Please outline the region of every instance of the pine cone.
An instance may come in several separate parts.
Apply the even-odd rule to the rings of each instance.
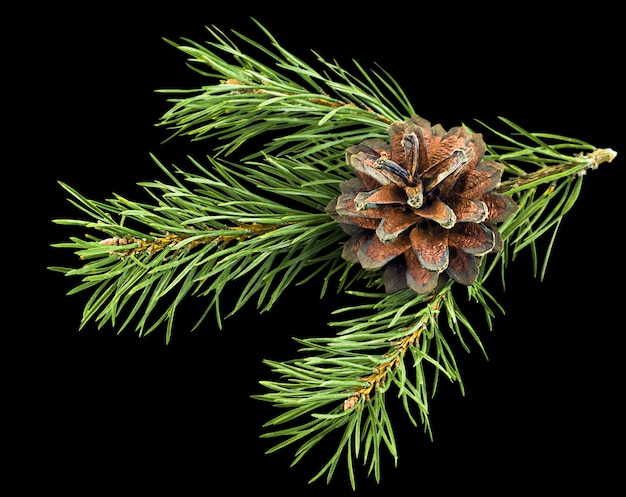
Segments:
[[[428,293],[436,288],[441,276],[450,278],[464,285],[470,285],[476,280],[483,255],[502,250],[502,240],[496,224],[505,220],[518,207],[510,197],[493,191],[500,181],[503,170],[502,164],[483,159],[486,147],[481,135],[472,133],[463,127],[455,127],[446,132],[440,125],[431,126],[429,122],[416,115],[405,122],[394,122],[388,129],[389,143],[379,139],[368,139],[346,150],[346,162],[356,171],[356,177],[340,184],[341,194],[329,203],[326,210],[351,237],[345,244],[342,255],[349,262],[358,263],[367,270],[384,269],[383,280],[387,294],[409,287],[419,293]]]

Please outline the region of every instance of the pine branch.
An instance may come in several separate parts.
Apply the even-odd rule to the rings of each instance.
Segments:
[[[481,348],[480,339],[455,300],[449,284],[437,294],[425,297],[409,291],[391,295],[353,292],[355,296],[368,299],[373,303],[338,310],[335,314],[350,314],[348,318],[329,324],[343,329],[332,338],[297,339],[303,357],[287,362],[266,361],[280,380],[261,382],[270,392],[255,397],[287,410],[266,424],[270,429],[263,437],[285,438],[268,451],[273,452],[295,443],[301,444],[295,453],[294,465],[326,436],[336,430],[343,431],[337,451],[312,481],[327,473],[327,479],[331,478],[339,458],[346,455],[350,480],[355,488],[354,464],[360,457],[379,482],[382,457],[378,448],[382,443],[397,462],[398,454],[391,421],[385,407],[386,395],[393,386],[409,418],[415,426],[421,425],[430,432],[428,417],[429,400],[435,392],[440,374],[462,386],[460,373],[448,335],[450,329],[464,347],[463,332],[467,330]],[[441,315],[446,317],[445,326],[441,325]],[[416,407],[418,411],[418,419],[412,414]],[[482,292],[478,285],[473,291]],[[344,443],[350,441],[352,450]]]
[[[71,196],[71,203],[91,219],[57,219],[56,224],[75,226],[104,233],[101,239],[91,234],[84,239],[72,237],[70,241],[53,245],[74,250],[85,265],[79,268],[51,268],[69,276],[82,278],[83,283],[72,290],[71,294],[87,290],[94,293],[85,307],[81,327],[93,319],[101,326],[108,323],[122,331],[144,309],[134,328],[141,334],[149,333],[166,320],[169,341],[176,309],[187,295],[210,297],[207,310],[197,324],[214,308],[221,327],[220,296],[229,283],[246,277],[247,283],[229,315],[235,313],[254,297],[260,311],[269,310],[286,288],[315,274],[326,274],[326,279],[346,265],[339,256],[342,233],[323,210],[341,177],[293,162],[288,159],[269,159],[264,163],[238,165],[211,160],[213,172],[192,161],[200,173],[187,173],[178,168],[173,173],[155,159],[156,163],[169,176],[171,183],[154,182],[141,183],[155,203],[140,203],[117,196],[104,202],[87,199],[69,186],[61,184]],[[169,303],[158,317],[150,322],[151,315],[169,299]],[[310,183],[317,185],[313,190],[301,187]],[[128,317],[120,323],[118,318],[125,313]],[[184,176],[181,182],[176,175]]]
[[[384,135],[390,123],[414,112],[404,92],[384,70],[370,71],[355,63],[356,74],[350,73],[334,62],[329,62],[315,53],[320,69],[311,66],[283,48],[265,28],[257,23],[271,46],[267,47],[239,33],[233,33],[245,45],[243,49],[216,27],[206,28],[214,41],[201,44],[186,39],[180,44],[165,40],[188,55],[192,69],[221,83],[204,87],[200,90],[160,90],[164,93],[182,94],[193,93],[191,97],[171,99],[172,107],[162,118],[160,124],[175,130],[172,136],[183,135],[190,136],[194,140],[216,138],[227,143],[215,149],[215,153],[230,154],[254,138],[264,135],[273,136],[273,140],[260,146],[258,152],[252,152],[246,159],[254,158],[262,154],[279,156],[289,154],[297,159],[328,147],[339,150],[341,158],[346,148],[367,136]]]
[[[504,272],[510,255],[513,260],[522,249],[529,247],[533,257],[533,273],[543,280],[553,244],[562,219],[575,203],[581,191],[583,180],[587,172],[597,169],[602,163],[611,163],[617,153],[611,149],[599,149],[584,141],[552,134],[528,132],[508,120],[501,118],[524,140],[487,128],[503,140],[503,144],[490,147],[492,158],[503,164],[512,173],[510,178],[500,183],[497,190],[514,196],[519,207],[517,214],[502,224],[500,228],[506,249],[496,255],[491,266],[485,273],[485,279],[497,264],[501,264],[501,279],[504,287]],[[551,238],[542,262],[539,259],[537,240],[547,235]]]
[[[81,327],[93,320],[100,326],[110,323],[120,331],[132,325],[141,334],[149,333],[165,321],[169,341],[177,308],[190,295],[209,298],[198,324],[213,310],[221,327],[221,296],[233,281],[246,281],[228,316],[254,300],[259,312],[268,311],[288,287],[320,278],[322,296],[331,286],[347,290],[361,303],[335,311],[342,318],[328,324],[339,331],[329,338],[295,338],[301,346],[298,358],[288,361],[264,361],[279,378],[260,382],[267,391],[254,397],[281,407],[281,413],[267,423],[264,437],[279,440],[268,452],[295,445],[294,465],[327,437],[336,437],[337,449],[313,477],[330,479],[344,459],[353,489],[356,485],[354,462],[361,460],[379,482],[383,448],[398,462],[399,452],[386,404],[392,390],[412,423],[430,433],[429,403],[441,378],[463,385],[455,354],[455,343],[469,351],[466,335],[484,352],[479,333],[460,308],[457,285],[448,280],[427,296],[409,290],[385,294],[380,272],[357,269],[341,258],[345,233],[324,209],[354,172],[346,165],[346,149],[369,138],[385,139],[389,125],[416,114],[399,85],[382,68],[372,71],[355,62],[353,73],[313,52],[317,66],[310,65],[286,50],[262,25],[256,23],[266,39],[261,43],[235,32],[231,38],[215,27],[207,29],[213,41],[203,44],[183,39],[181,44],[166,40],[189,57],[189,67],[208,78],[208,85],[192,90],[161,90],[177,96],[158,124],[170,128],[172,135],[219,142],[206,167],[190,158],[196,172],[166,167],[154,158],[168,180],[142,183],[150,202],[136,202],[117,195],[103,202],[89,199],[62,182],[72,204],[88,219],[56,219],[56,223],[89,231],[87,235],[54,246],[73,250],[85,265],[78,268],[50,268],[82,280],[70,293],[92,292],[83,312]],[[477,281],[461,290],[484,311],[487,328],[491,329],[495,309],[503,310],[487,288],[489,278],[497,271],[504,286],[506,265],[523,250],[532,250],[535,274],[544,275],[557,229],[579,195],[585,173],[616,157],[612,149],[598,149],[583,141],[546,133],[532,133],[501,117],[512,132],[505,133],[479,123],[497,139],[487,146],[487,157],[504,165],[505,177],[496,190],[514,198],[519,210],[499,226],[503,250],[484,259]],[[247,155],[234,162],[223,158],[245,148]],[[542,258],[539,240],[549,239]]]

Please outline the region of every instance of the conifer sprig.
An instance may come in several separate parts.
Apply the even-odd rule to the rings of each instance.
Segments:
[[[532,250],[535,274],[544,274],[558,227],[580,193],[585,173],[616,157],[612,149],[598,149],[584,141],[547,133],[532,133],[503,118],[507,132],[481,124],[489,134],[487,157],[505,165],[505,176],[496,190],[514,197],[519,210],[500,226],[504,250],[485,259],[475,284],[460,289],[450,281],[429,296],[408,290],[385,295],[380,273],[356,269],[341,257],[345,233],[323,208],[338,194],[340,183],[353,176],[345,160],[345,149],[368,138],[384,138],[392,121],[402,121],[416,113],[400,87],[384,69],[370,71],[356,62],[352,73],[314,53],[319,69],[288,52],[259,22],[265,44],[236,32],[232,39],[215,27],[207,28],[213,40],[203,45],[184,38],[180,44],[166,40],[189,57],[190,67],[206,77],[209,83],[198,89],[161,91],[176,96],[159,123],[176,135],[198,140],[215,140],[207,165],[190,158],[194,173],[154,161],[168,179],[143,183],[149,202],[132,201],[118,195],[105,201],[90,200],[62,182],[72,204],[88,219],[60,219],[55,222],[90,231],[86,236],[54,245],[75,251],[83,264],[80,268],[51,268],[82,280],[71,293],[91,291],[80,327],[91,321],[114,326],[120,331],[132,325],[143,335],[165,322],[169,341],[177,308],[189,295],[207,297],[206,309],[198,324],[213,310],[221,327],[221,296],[233,281],[242,281],[242,288],[229,316],[253,301],[259,311],[268,311],[289,286],[318,279],[322,296],[330,286],[347,290],[360,303],[336,310],[330,327],[338,331],[332,337],[294,338],[301,346],[298,357],[288,361],[266,360],[276,379],[260,381],[265,391],[253,397],[277,405],[281,413],[266,423],[264,437],[278,440],[268,452],[295,446],[294,465],[327,438],[335,437],[337,447],[311,480],[330,479],[344,460],[352,487],[356,488],[355,463],[361,460],[378,482],[385,450],[397,462],[400,453],[387,406],[388,399],[397,398],[413,423],[430,433],[429,403],[441,378],[463,385],[455,356],[457,343],[466,351],[473,345],[484,351],[479,332],[461,309],[459,293],[483,309],[488,330],[500,306],[488,288],[490,275],[498,271],[503,284],[508,263],[522,250]],[[236,152],[243,152],[240,160],[225,160]],[[538,241],[549,238],[545,249]]]
[[[270,391],[256,397],[273,403],[285,411],[266,424],[266,438],[283,438],[269,450],[270,453],[297,443],[293,465],[301,459],[323,439],[337,430],[340,434],[337,449],[311,481],[324,476],[330,480],[339,461],[345,458],[351,485],[356,488],[355,465],[360,459],[368,468],[368,472],[379,482],[383,448],[397,461],[399,453],[392,422],[385,406],[389,396],[398,398],[411,422],[430,433],[429,402],[437,387],[440,375],[453,382],[457,382],[463,391],[460,371],[454,355],[455,346],[450,339],[456,339],[467,351],[466,333],[482,348],[479,335],[456,302],[449,283],[434,296],[417,295],[409,290],[394,294],[350,292],[365,300],[364,304],[340,309],[334,314],[347,316],[342,320],[329,323],[341,329],[334,337],[299,339],[302,357],[287,362],[265,361],[279,379],[260,382]],[[490,295],[477,284],[473,294],[480,294],[486,313],[492,316]]]
[[[288,155],[298,158],[331,148],[337,151],[341,158],[347,147],[368,136],[384,135],[390,123],[414,112],[410,102],[403,91],[384,69],[368,70],[355,62],[353,72],[349,72],[335,62],[330,62],[314,52],[319,68],[314,67],[284,49],[264,27],[256,23],[267,38],[268,46],[235,32],[236,42],[216,27],[206,28],[214,41],[201,44],[184,38],[181,43],[166,40],[190,57],[189,67],[219,83],[188,91],[193,95],[169,100],[173,105],[162,117],[160,124],[173,130],[173,136],[186,135],[195,140],[214,138],[226,142],[213,150],[217,154],[230,154],[245,144],[251,139],[266,135],[272,138],[256,151],[249,152],[248,159],[263,155]],[[164,93],[185,94],[180,90],[160,90]],[[246,44],[241,49],[237,42]]]
[[[101,326],[109,324],[122,331],[136,318],[135,329],[141,334],[150,333],[165,320],[169,341],[176,309],[188,294],[209,297],[207,308],[198,323],[213,309],[221,326],[220,296],[229,282],[246,279],[246,283],[230,314],[234,313],[254,297],[260,311],[269,310],[288,285],[316,274],[328,275],[342,270],[346,264],[339,258],[341,234],[322,208],[334,193],[333,185],[343,178],[298,164],[284,158],[268,158],[267,162],[242,165],[211,160],[211,171],[192,160],[198,172],[190,173],[177,168],[172,172],[154,157],[155,161],[168,176],[171,182],[141,182],[154,203],[139,203],[117,195],[105,202],[88,199],[66,184],[61,184],[71,196],[71,201],[88,219],[56,219],[57,224],[76,226],[103,233],[102,239],[91,234],[84,238],[72,237],[70,241],[53,245],[74,250],[85,264],[78,268],[52,267],[68,276],[81,277],[83,282],[69,293],[90,290],[92,296],[85,307],[81,327],[93,319]],[[315,188],[301,188],[308,183],[316,184]],[[155,319],[151,319],[155,312],[160,312]]]

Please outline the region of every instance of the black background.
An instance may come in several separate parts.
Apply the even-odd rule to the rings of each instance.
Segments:
[[[624,107],[619,15],[597,2],[581,11],[548,13],[540,8],[482,8],[444,4],[378,4],[373,8],[307,3],[212,6],[211,2],[137,6],[107,2],[84,8],[54,6],[3,14],[3,145],[5,222],[3,248],[6,271],[2,344],[2,448],[6,474],[18,483],[19,495],[38,488],[85,496],[100,491],[163,492],[180,495],[260,491],[306,495],[351,491],[341,465],[331,483],[307,483],[334,446],[323,447],[291,469],[291,449],[265,456],[270,443],[260,438],[263,423],[276,414],[272,407],[250,398],[271,375],[261,360],[293,358],[297,347],[291,338],[326,334],[331,311],[346,301],[344,297],[319,299],[316,284],[288,292],[271,312],[259,316],[252,306],[226,322],[221,332],[209,319],[199,331],[189,331],[204,303],[196,300],[184,304],[168,346],[161,330],[141,339],[133,333],[90,324],[78,332],[85,295],[65,296],[76,283],[46,269],[49,265],[78,265],[73,254],[49,246],[77,234],[50,221],[77,215],[57,181],[65,181],[89,198],[104,199],[113,192],[143,200],[136,182],[163,177],[147,154],[184,166],[187,154],[199,157],[211,150],[182,138],[163,144],[168,131],[153,126],[170,105],[157,89],[198,87],[206,81],[185,66],[186,56],[162,39],[206,41],[205,25],[238,30],[260,41],[263,37],[249,17],[255,16],[293,53],[313,63],[309,49],[349,66],[352,57],[367,67],[379,63],[396,77],[422,117],[449,127],[478,119],[496,126],[501,115],[528,129],[565,135],[626,153],[621,124]],[[623,416],[622,321],[624,160],[621,156],[588,175],[578,202],[562,224],[544,282],[534,279],[529,256],[522,257],[509,268],[507,292],[493,290],[506,310],[489,333],[476,315],[489,361],[476,349],[459,355],[466,391],[462,396],[457,385],[442,384],[430,405],[434,441],[410,424],[399,407],[391,405],[400,453],[398,468],[386,457],[380,485],[359,466],[357,496],[393,491],[468,490],[506,495],[513,490],[565,491],[623,486]]]

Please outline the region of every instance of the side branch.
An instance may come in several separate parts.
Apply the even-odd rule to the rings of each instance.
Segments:
[[[535,182],[540,182],[548,177],[564,174],[573,169],[580,166],[581,162],[571,162],[569,163],[559,164],[551,166],[547,166],[532,172],[500,183],[496,189],[499,193],[505,193],[514,189],[518,189]],[[617,154],[613,149],[596,149],[589,153],[581,157],[586,164],[584,167],[577,169],[576,174],[585,174],[588,169],[596,169],[601,164],[607,162],[611,162]]]
[[[191,235],[183,235],[172,233],[166,233],[165,236],[155,237],[151,240],[128,235],[121,237],[115,236],[100,241],[100,245],[116,246],[121,247],[132,246],[125,250],[120,250],[112,251],[110,255],[116,255],[120,257],[125,257],[133,255],[146,254],[152,255],[168,248],[171,248],[184,241],[192,237]],[[209,234],[199,238],[195,238],[184,245],[188,249],[207,243],[216,243],[223,247],[233,241],[243,241],[249,238],[268,233],[290,223],[273,225],[256,223],[243,223],[236,227],[229,227],[224,230],[214,230],[216,234]],[[223,233],[226,229],[232,231],[232,233]]]

